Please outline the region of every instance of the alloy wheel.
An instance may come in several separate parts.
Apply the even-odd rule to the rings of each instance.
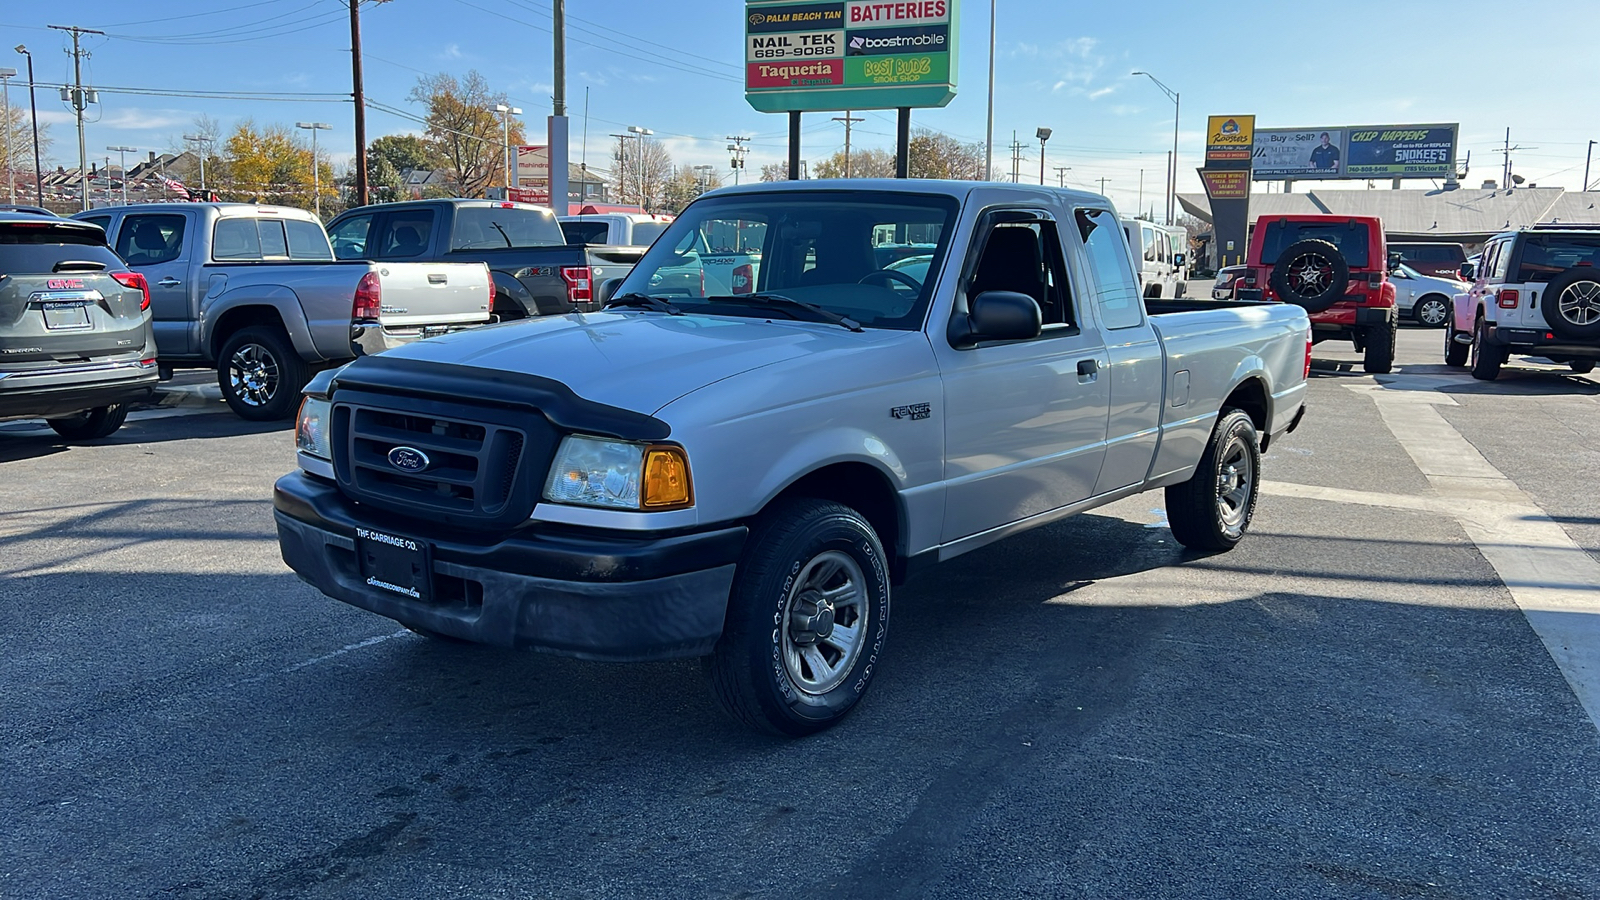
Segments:
[[[1600,320],[1600,282],[1584,280],[1575,282],[1564,289],[1558,299],[1558,309],[1564,319],[1576,326],[1588,326]]]
[[[250,343],[240,346],[229,359],[229,380],[235,394],[246,406],[261,407],[269,403],[277,393],[281,380],[280,366],[275,356],[263,345]]]

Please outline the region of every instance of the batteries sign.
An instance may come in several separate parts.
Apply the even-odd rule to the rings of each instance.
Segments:
[[[746,0],[746,98],[755,110],[770,112],[943,107],[955,97],[957,0],[902,0],[893,3],[876,0],[842,0],[836,3],[796,2],[789,0]]]

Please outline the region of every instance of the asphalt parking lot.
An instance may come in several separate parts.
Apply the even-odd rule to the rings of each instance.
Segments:
[[[201,376],[184,375],[110,440],[69,448],[38,423],[0,423],[0,674],[8,688],[0,760],[0,896],[143,898],[410,897],[1011,897],[1600,898],[1600,625],[1600,520],[1592,490],[1600,462],[1600,378],[1519,360],[1494,384],[1440,366],[1440,332],[1404,328],[1395,375],[1365,377],[1349,347],[1319,346],[1306,424],[1271,449],[1255,530],[1235,553],[1206,557],[1183,551],[1166,530],[1159,495],[1142,496],[1006,541],[938,568],[897,592],[893,635],[874,692],[841,728],[800,742],[754,737],[715,712],[697,662],[618,666],[436,643],[305,587],[280,562],[268,499],[271,482],[292,465],[289,429],[236,420]]]

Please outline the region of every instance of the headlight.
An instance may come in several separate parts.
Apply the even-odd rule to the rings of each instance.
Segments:
[[[313,457],[331,461],[331,440],[330,436],[331,416],[331,402],[324,398],[308,396],[302,402],[297,419],[295,434],[296,449]]]
[[[693,505],[693,494],[687,457],[682,448],[670,445],[653,445],[584,436],[569,436],[564,438],[555,458],[543,497],[550,502],[617,509],[656,511],[687,508]]]

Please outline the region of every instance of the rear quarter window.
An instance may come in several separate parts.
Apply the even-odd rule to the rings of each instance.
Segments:
[[[0,276],[12,274],[49,274],[55,272],[59,264],[69,262],[99,262],[109,271],[124,271],[124,265],[106,244],[103,234],[89,229],[32,228],[0,224]]]
[[[1585,235],[1577,234],[1534,234],[1526,237],[1521,250],[1515,282],[1526,283],[1546,282],[1568,269],[1582,266],[1600,268],[1600,234]]]

